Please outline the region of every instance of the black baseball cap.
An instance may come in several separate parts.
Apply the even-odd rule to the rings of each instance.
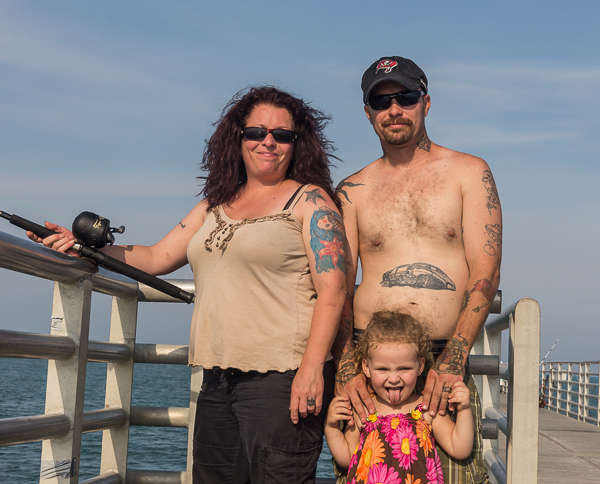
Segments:
[[[374,88],[381,83],[389,80],[397,82],[411,90],[420,90],[427,94],[428,90],[428,81],[424,72],[412,60],[397,56],[391,56],[389,57],[383,57],[373,63],[364,73],[362,79],[361,86],[363,93],[363,100],[364,104],[368,103],[369,96]]]

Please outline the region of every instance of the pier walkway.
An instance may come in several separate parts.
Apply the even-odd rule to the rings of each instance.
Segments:
[[[538,484],[563,483],[575,482],[579,484],[598,483],[600,479],[600,428],[591,424],[582,422],[546,409],[539,409],[539,418]],[[499,455],[504,462],[506,454],[506,438],[500,433]],[[506,410],[506,396],[502,395],[501,400],[502,411]]]

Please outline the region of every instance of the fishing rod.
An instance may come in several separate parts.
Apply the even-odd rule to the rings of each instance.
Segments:
[[[82,256],[94,260],[97,264],[124,275],[166,294],[190,304],[194,298],[194,294],[185,291],[174,285],[103,253],[98,250],[107,245],[113,246],[114,240],[114,233],[124,233],[125,227],[110,227],[110,220],[90,212],[82,212],[75,219],[71,228],[76,241],[72,248]],[[6,219],[13,225],[25,230],[30,231],[39,237],[44,238],[57,234],[43,226],[16,215],[12,215],[0,210],[0,217]]]
[[[541,360],[539,365],[541,366],[543,362],[544,362],[558,342],[559,342],[560,338],[558,338],[555,343],[554,343],[550,349],[546,354],[542,360]]]

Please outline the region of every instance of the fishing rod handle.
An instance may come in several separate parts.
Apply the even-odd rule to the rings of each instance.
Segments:
[[[28,220],[17,215],[11,215],[4,212],[0,212],[1,216],[6,219],[12,224],[24,230],[32,232],[39,237],[44,238],[51,236],[56,234],[56,232],[50,230],[43,226]]]

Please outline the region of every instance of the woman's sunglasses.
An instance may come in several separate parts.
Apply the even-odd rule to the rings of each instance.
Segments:
[[[400,106],[410,106],[416,104],[424,93],[418,90],[413,91],[406,91],[393,94],[373,95],[369,97],[369,106],[375,110],[385,110],[389,108],[394,98]]]
[[[270,132],[277,143],[293,143],[297,138],[297,134],[293,131],[285,129],[270,129],[258,127],[247,127],[241,130],[244,139],[255,141],[263,141]]]

